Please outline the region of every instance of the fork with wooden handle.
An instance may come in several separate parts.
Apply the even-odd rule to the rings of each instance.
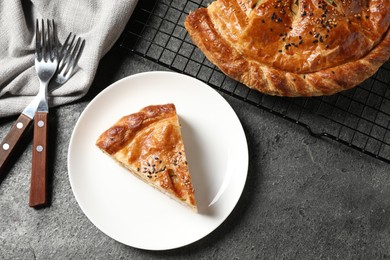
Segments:
[[[32,157],[32,169],[30,189],[30,207],[41,207],[47,205],[48,201],[47,190],[47,172],[48,130],[48,108],[46,113],[45,111],[42,112],[38,111],[35,115],[34,133]],[[83,50],[86,41],[80,38],[79,37],[75,44],[75,37],[71,32],[68,36],[59,53],[60,59],[57,76],[55,78],[55,83],[60,84],[64,84],[71,77]]]
[[[46,190],[46,169],[45,169],[47,154],[47,123],[48,114],[47,91],[49,83],[57,70],[58,64],[58,55],[56,37],[54,34],[54,21],[47,20],[47,26],[45,31],[45,25],[42,19],[40,29],[38,19],[36,22],[36,40],[35,63],[35,67],[40,83],[39,94],[38,92],[39,99],[38,106],[34,116],[34,141],[32,159],[32,170],[30,196],[30,206],[33,207],[42,205],[46,203],[46,196],[40,192],[42,190]]]

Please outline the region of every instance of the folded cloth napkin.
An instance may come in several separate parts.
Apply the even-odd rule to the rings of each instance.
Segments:
[[[49,94],[49,106],[55,106],[65,104],[77,100],[86,94],[94,78],[99,61],[112,46],[119,37],[132,13],[136,4],[137,0],[117,0],[113,1],[101,0],[69,0],[65,1],[59,0],[44,1],[40,0],[0,0],[0,118],[18,114],[24,109],[38,92],[39,83],[34,66],[35,38],[35,22],[36,18],[51,19],[55,21],[59,41],[63,43],[70,32],[86,40],[85,48],[78,64],[79,68],[69,81]]]

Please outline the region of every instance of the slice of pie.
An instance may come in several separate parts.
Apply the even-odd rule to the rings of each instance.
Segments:
[[[100,135],[95,144],[104,152],[120,164],[142,180],[184,205],[190,208],[196,212],[197,208],[192,184],[183,143],[179,121],[174,104],[167,104],[163,105],[154,105],[143,108],[139,112],[125,116],[119,120],[112,126]]]

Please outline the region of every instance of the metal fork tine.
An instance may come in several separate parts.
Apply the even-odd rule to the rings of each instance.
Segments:
[[[56,35],[57,35],[56,27],[54,21],[55,20],[52,20],[53,36],[54,52],[57,56],[58,58],[58,44]]]
[[[78,50],[78,51],[73,62],[72,67],[76,67],[75,66],[78,62],[80,58],[84,48],[85,44],[85,40],[83,40],[79,49]]]
[[[42,58],[45,62],[47,60],[46,57],[47,48],[46,41],[44,24],[44,20],[42,18],[41,23],[41,40],[42,46],[41,44],[42,48]]]
[[[72,33],[70,33],[66,41],[63,46],[63,51],[62,56],[59,67],[59,71],[65,70],[64,69],[64,67],[68,65],[66,64],[69,64],[68,59],[70,59],[70,53],[73,47],[73,45],[76,35],[74,35],[70,43],[68,43],[68,41]]]
[[[51,20],[51,25],[49,20],[47,20],[48,39],[49,53],[50,59],[52,62],[57,55],[57,52],[55,39],[55,35],[54,28],[55,28],[54,24],[54,20]]]
[[[75,67],[78,62],[78,61],[80,58],[84,48],[85,44],[85,40],[82,40],[81,44],[77,51],[77,53],[75,49],[73,56],[72,54],[73,60],[71,63],[71,65],[69,69],[69,73],[72,73],[72,71]]]
[[[68,45],[68,43],[72,34],[73,33],[69,33],[69,34],[66,39],[63,45],[62,46],[60,53],[61,57],[63,57],[65,53],[66,49]]]
[[[42,46],[41,45],[41,41],[40,36],[41,36],[39,32],[39,22],[37,18],[36,23],[36,50],[35,54],[36,54],[38,60],[40,60],[41,57],[40,54]]]
[[[78,39],[75,46],[74,47],[69,57],[69,62],[67,63],[66,70],[64,67],[64,75],[68,75],[67,74],[69,71],[73,66],[74,61],[74,57],[76,57],[76,54],[79,48],[81,40],[79,37]]]
[[[70,43],[69,45],[68,43],[68,49],[67,47],[66,52],[65,56],[69,57],[69,55],[74,45],[74,40],[75,42],[76,35],[73,35],[73,37]]]
[[[46,20],[47,26],[47,47],[48,55],[48,59],[52,60],[52,50],[51,33],[51,28],[50,24],[49,19]]]

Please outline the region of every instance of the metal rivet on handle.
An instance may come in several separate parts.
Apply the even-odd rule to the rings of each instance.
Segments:
[[[44,122],[41,120],[37,122],[38,127],[43,127],[44,126]]]
[[[8,143],[4,143],[2,147],[4,150],[8,150],[10,147]]]
[[[18,129],[24,128],[23,127],[23,123],[22,122],[18,122],[16,126]]]
[[[42,152],[43,150],[43,146],[39,145],[36,147],[36,149],[38,152]]]

